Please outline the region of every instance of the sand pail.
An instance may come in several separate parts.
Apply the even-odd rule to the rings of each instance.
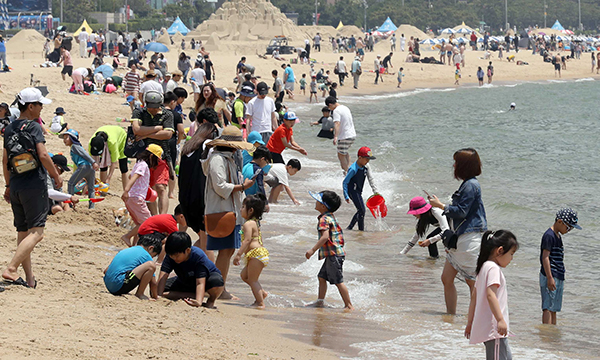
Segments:
[[[385,203],[385,199],[379,194],[375,194],[368,199],[366,203],[367,209],[368,207],[372,214],[375,218],[379,217],[384,218],[387,216],[387,207]]]

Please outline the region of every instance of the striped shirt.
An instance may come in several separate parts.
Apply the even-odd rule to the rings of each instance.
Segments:
[[[135,73],[130,71],[125,75],[124,80],[124,90],[127,92],[139,92],[140,88],[140,83],[141,79],[138,73]]]
[[[544,269],[542,259],[543,251],[546,250],[550,251],[549,257],[552,276],[557,279],[564,280],[565,276],[565,269],[563,260],[564,258],[564,249],[562,239],[559,234],[558,236],[550,227],[544,234],[542,238],[540,255],[541,273],[545,276],[547,276]]]
[[[329,212],[325,212],[318,217],[319,222],[318,227],[319,234],[323,231],[329,231],[329,239],[319,250],[319,260],[323,259],[329,256],[345,256],[346,254],[344,248],[344,242],[342,230],[333,214]]]

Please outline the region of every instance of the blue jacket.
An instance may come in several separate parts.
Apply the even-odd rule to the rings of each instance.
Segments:
[[[446,206],[443,213],[447,218],[452,219],[455,233],[459,236],[465,233],[476,232],[483,232],[487,230],[487,223],[485,211],[481,196],[481,190],[480,185],[477,179],[474,177],[464,181],[456,192],[452,196],[452,203]]]

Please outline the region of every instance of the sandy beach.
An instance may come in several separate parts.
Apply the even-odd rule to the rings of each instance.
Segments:
[[[119,238],[125,231],[115,226],[111,210],[124,206],[120,197],[122,190],[119,175],[115,175],[108,197],[92,211],[80,206],[74,211],[48,217],[44,239],[33,252],[32,259],[39,284],[36,291],[10,285],[0,296],[0,313],[4,330],[0,335],[4,350],[1,359],[68,359],[83,358],[112,359],[120,358],[145,359],[181,358],[186,359],[331,359],[339,358],[339,353],[325,346],[316,346],[300,340],[292,325],[277,320],[281,310],[271,309],[261,311],[241,306],[246,302],[218,301],[218,311],[192,308],[180,301],[141,302],[132,295],[116,297],[108,293],[102,281],[102,272],[112,257],[123,246]],[[29,85],[31,75],[50,91],[48,96],[54,103],[43,108],[42,117],[48,126],[56,107],[65,107],[68,126],[79,131],[82,143],[87,144],[92,134],[102,125],[117,124],[115,118],[130,118],[130,112],[121,93],[80,96],[67,93],[72,80],[62,81],[59,68],[40,68],[43,41],[36,37],[18,36],[7,42],[7,61],[13,71],[0,74],[0,102],[12,103],[16,94]],[[384,75],[384,82],[378,85],[373,84],[375,76],[371,71],[375,56],[389,54],[389,41],[375,45],[375,52],[366,54],[358,90],[352,89],[350,78],[337,92],[343,104],[344,97],[398,92],[419,88],[454,87],[454,68],[447,65],[436,65],[404,62],[407,53],[397,52],[392,59],[394,73],[403,66],[405,75],[402,89],[397,89],[396,75]],[[281,61],[258,58],[255,52],[266,47],[267,42],[255,41],[247,44],[228,44],[225,50],[214,50],[207,46],[215,66],[216,86],[233,89],[234,68],[241,56],[246,56],[249,63],[256,67],[256,74],[272,86],[271,70],[280,69]],[[555,80],[553,66],[529,51],[521,50],[515,58],[530,63],[526,67],[517,65],[497,58],[497,53],[491,53],[495,70],[494,82],[515,82]],[[0,202],[0,263],[5,266],[14,253],[16,235],[10,205]],[[476,72],[479,65],[485,70],[489,60],[480,59],[484,52],[466,51],[466,65],[462,71],[461,86],[477,84]],[[574,79],[599,76],[591,73],[590,54],[584,53],[581,60],[569,60],[561,79]],[[314,67],[333,71],[333,67],[340,55],[350,66],[353,54],[333,54],[325,44],[322,52],[310,54],[318,62]],[[57,136],[48,135],[46,146],[50,152],[67,154],[69,150]],[[248,301],[251,295],[248,288],[239,280],[237,268],[232,274],[234,291],[243,292]],[[92,59],[79,59],[78,46],[74,45],[72,52],[75,67],[89,67]],[[176,69],[178,52],[174,46],[167,56],[170,71]],[[303,73],[309,74],[309,65],[292,65],[298,80]],[[423,56],[439,57],[436,52],[422,48]],[[308,103],[308,96],[299,95],[294,100],[298,103]],[[185,114],[193,105],[191,95],[184,104]],[[314,231],[314,222],[305,226],[307,232]],[[341,309],[329,309],[337,315],[343,316]],[[114,74],[123,76],[127,70],[119,69]],[[177,205],[176,200],[171,200],[170,209]],[[294,102],[286,101],[292,111]],[[66,186],[69,173],[63,176]],[[185,52],[195,58],[195,53]]]

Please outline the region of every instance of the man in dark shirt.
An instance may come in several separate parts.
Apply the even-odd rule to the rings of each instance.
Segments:
[[[156,190],[158,195],[158,213],[155,203],[150,203],[149,208],[152,214],[160,213],[161,214],[167,213],[168,209],[168,200],[167,187],[170,179],[174,179],[174,169],[171,165],[172,163],[169,142],[173,135],[175,129],[173,113],[164,109],[163,104],[164,101],[163,96],[160,92],[152,90],[145,93],[144,99],[147,107],[140,109],[135,109],[132,114],[132,123],[133,131],[138,140],[145,139],[146,145],[153,144],[158,144],[163,150],[163,157],[156,168],[151,169],[151,175],[150,186]]]
[[[391,51],[387,56],[385,56],[382,62],[382,66],[386,69],[386,73],[389,72],[388,69],[388,67],[392,67],[393,69],[393,66],[391,62],[391,58],[393,54]]]
[[[175,110],[178,97],[172,92],[167,92],[164,97],[165,111],[172,113],[174,121],[174,130],[172,137],[168,140],[171,157],[171,165],[174,170],[177,165],[177,146],[185,137],[185,133],[182,115]],[[175,191],[176,183],[174,178],[169,180],[169,198],[175,198]]]
[[[205,69],[206,77],[207,81],[214,81],[214,77],[215,73],[212,61],[209,59],[209,55],[207,54],[208,55],[204,55],[204,71]]]
[[[45,141],[41,127],[38,123],[26,121],[38,119],[44,104],[50,104],[51,100],[45,98],[37,88],[26,88],[19,93],[17,97],[21,117],[9,124],[5,129],[3,157],[3,171],[6,189],[4,195],[4,199],[11,204],[17,235],[18,246],[12,259],[2,274],[3,280],[14,284],[35,288],[37,284],[32,269],[30,255],[36,244],[42,240],[49,205],[48,196],[46,170],[54,181],[57,188],[62,187],[62,181],[45,147]],[[9,138],[20,131],[29,132],[33,138],[38,162],[37,168],[19,174],[13,169],[9,169],[8,151],[6,147]],[[26,281],[19,277],[17,270],[22,264],[26,277]]]

